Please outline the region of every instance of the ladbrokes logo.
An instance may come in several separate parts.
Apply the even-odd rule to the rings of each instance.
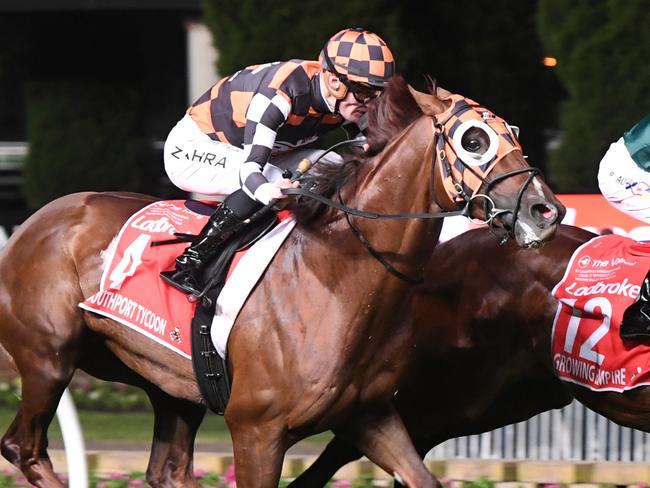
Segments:
[[[600,281],[592,286],[581,286],[574,282],[572,283],[565,289],[568,294],[573,296],[580,297],[596,295],[617,295],[626,296],[634,299],[640,294],[640,285],[631,283],[625,277],[622,282],[617,282],[607,283]]]

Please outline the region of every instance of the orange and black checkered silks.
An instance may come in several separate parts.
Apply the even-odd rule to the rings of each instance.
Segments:
[[[284,62],[272,63],[265,65],[247,67],[228,77],[224,78],[212,87],[188,108],[187,112],[203,132],[213,139],[228,143],[238,147],[254,144],[255,127],[260,123],[277,134],[274,144],[288,148],[306,144],[326,133],[341,126],[345,122],[340,115],[331,113],[320,93],[317,75],[320,71],[320,65],[314,61],[292,60]],[[251,120],[249,109],[255,95],[264,96],[266,109],[262,111],[257,120]],[[265,164],[273,147],[252,147],[250,159]],[[289,113],[281,113],[273,102],[275,96],[285,98]]]
[[[372,86],[382,87],[393,76],[395,69],[395,64],[393,56],[386,43],[378,35],[359,29],[345,29],[336,34],[329,40],[321,54],[321,62],[324,68],[335,72],[353,82],[368,84]]]
[[[442,164],[437,164],[438,169],[441,173],[443,184],[448,195],[452,196],[459,205],[466,204],[466,196],[475,194],[481,186],[489,173],[504,156],[513,151],[523,152],[518,140],[512,134],[505,121],[472,100],[458,95],[451,95],[452,104],[450,108],[436,117],[437,145],[437,157]],[[456,152],[451,141],[455,132],[464,121],[476,120],[486,123],[498,136],[499,145],[495,157],[479,166],[470,166],[462,161]],[[461,184],[462,192],[458,189],[457,184]]]
[[[346,123],[341,114],[333,113],[322,95],[320,80],[321,67],[318,62],[297,59],[247,67],[220,81],[199,98],[187,111],[200,130],[212,139],[242,148],[246,159],[239,170],[243,190],[252,197],[257,189],[267,181],[261,172],[270,157],[312,143],[325,134],[339,127],[344,127],[354,136],[361,130],[353,123]]]

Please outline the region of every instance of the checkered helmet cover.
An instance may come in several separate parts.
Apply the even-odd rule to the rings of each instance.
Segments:
[[[343,29],[330,38],[321,52],[319,59],[323,68],[346,78],[351,81],[383,89],[384,84],[393,76],[395,69],[395,64],[393,56],[385,41],[375,34],[359,28]]]

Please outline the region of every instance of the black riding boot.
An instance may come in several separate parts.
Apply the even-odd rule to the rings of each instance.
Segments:
[[[162,279],[171,285],[187,294],[199,295],[203,288],[201,275],[204,265],[215,253],[220,245],[232,235],[232,230],[243,221],[224,202],[211,217],[198,236],[194,244],[188,247],[175,261],[175,270],[161,272]]]
[[[650,338],[650,270],[646,276],[641,287],[640,294],[636,301],[625,310],[620,328],[620,336],[624,339]]]

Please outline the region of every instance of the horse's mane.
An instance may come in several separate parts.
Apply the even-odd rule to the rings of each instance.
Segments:
[[[394,137],[423,115],[423,111],[418,104],[405,80],[400,76],[394,76],[386,86],[383,94],[370,105],[367,115],[368,124],[367,137],[369,148],[366,152],[357,150],[344,154],[344,164],[339,164],[319,162],[310,173],[307,185],[312,191],[329,198],[333,196],[334,192],[356,173],[360,165],[370,158],[380,153]],[[302,225],[312,224],[325,210],[325,205],[309,198],[303,197],[293,206],[297,222]],[[433,81],[430,88],[431,93],[435,93],[437,89]]]

